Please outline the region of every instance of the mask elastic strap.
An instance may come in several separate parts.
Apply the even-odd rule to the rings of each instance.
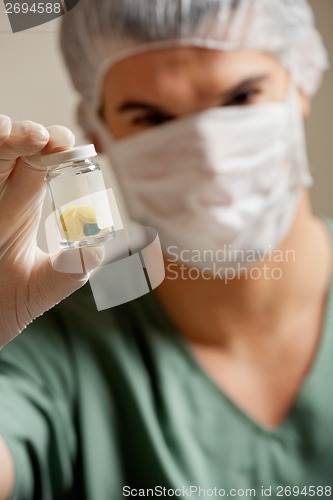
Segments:
[[[296,154],[291,155],[295,159],[292,166],[291,175],[291,186],[294,190],[300,187],[300,186],[311,187],[313,183],[313,178],[310,169],[307,155],[306,146],[305,132],[300,100],[297,88],[294,82],[292,81],[288,95],[287,101],[289,106],[290,128],[288,132],[291,142],[290,147],[296,149]]]
[[[77,119],[79,124],[86,133],[87,134],[92,134],[97,135],[98,139],[101,141],[102,149],[106,150],[105,146],[108,145],[115,140],[111,133],[108,129],[99,115],[86,101],[81,101],[78,107],[77,114]]]

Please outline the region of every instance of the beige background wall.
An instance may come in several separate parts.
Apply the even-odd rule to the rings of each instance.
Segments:
[[[4,11],[4,4],[0,1],[0,113],[8,114],[15,120],[28,118],[46,124],[59,123],[68,126],[76,133],[79,144],[84,141],[75,122],[74,113],[76,98],[63,67],[58,50],[56,37],[57,20],[36,29],[13,35],[10,30],[9,22]],[[312,114],[307,123],[307,132],[310,160],[313,168],[315,183],[312,193],[315,211],[320,214],[333,216],[333,198],[332,194],[333,182],[333,69],[326,76],[324,84],[319,94],[314,101]],[[323,35],[333,64],[333,0],[310,0],[316,15],[318,25]]]
[[[310,0],[316,16],[317,23],[329,52],[332,67],[325,77],[324,83],[318,95],[314,100],[311,115],[306,124],[309,154],[315,181],[312,191],[312,195],[315,211],[320,214],[333,216],[333,0]]]

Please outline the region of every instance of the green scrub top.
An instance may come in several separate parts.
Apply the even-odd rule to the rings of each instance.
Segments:
[[[39,318],[21,335],[0,352],[0,432],[5,438],[12,452],[16,473],[15,489],[11,499],[43,499],[118,500],[126,498],[163,498],[200,499],[228,497],[237,498],[325,498],[333,495],[333,289],[332,284],[319,346],[310,370],[288,415],[277,429],[272,431],[257,423],[231,401],[203,370],[184,341],[171,324],[152,293],[130,303],[98,313],[88,285]],[[333,237],[333,223],[328,223]]]

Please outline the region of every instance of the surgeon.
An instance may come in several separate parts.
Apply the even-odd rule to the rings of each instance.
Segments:
[[[163,246],[166,275],[164,282],[153,292],[124,305],[98,313],[87,281],[91,270],[101,264],[98,252],[88,254],[86,274],[68,274],[57,271],[47,255],[37,248],[36,237],[43,202],[45,173],[38,159],[43,154],[69,149],[75,144],[72,132],[60,126],[47,127],[31,122],[12,123],[5,115],[0,120],[0,250],[1,338],[0,373],[0,498],[17,500],[60,499],[111,500],[137,496],[193,498],[228,497],[332,497],[333,480],[333,369],[332,222],[312,215],[308,192],[312,182],[304,141],[303,122],[327,65],[327,56],[307,0],[82,0],[62,19],[61,46],[72,80],[81,97],[79,119],[87,135],[110,158],[132,220],[157,229]]]

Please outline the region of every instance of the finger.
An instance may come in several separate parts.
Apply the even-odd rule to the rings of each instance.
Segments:
[[[18,159],[16,165],[8,182],[6,203],[17,204],[17,200],[32,199],[39,190],[44,188],[44,182],[46,171],[45,167],[41,167],[40,158],[40,153],[35,155],[23,157]],[[75,142],[75,136],[68,128],[56,125],[47,127],[49,138],[48,144],[43,148],[42,153],[47,152],[51,153],[64,150],[71,149]]]
[[[5,115],[0,115],[0,147],[7,141],[10,135],[12,125],[11,121],[9,117]]]
[[[54,125],[46,128],[49,134],[49,140],[47,144],[43,149],[43,150],[34,155],[23,158],[24,162],[31,167],[40,170],[45,171],[46,169],[42,164],[41,160],[44,155],[55,153],[67,150],[72,149],[75,143],[75,136],[71,130],[63,126],[58,125]]]
[[[10,134],[5,133],[6,139],[2,143],[0,147],[0,193],[14,166],[18,157],[25,155],[31,155],[36,153],[44,148],[48,142],[49,138],[49,133],[42,125],[29,121],[24,121],[20,122],[16,122],[11,124]],[[2,119],[3,127],[8,129],[9,126],[7,117]]]
[[[9,117],[5,115],[0,115],[0,152],[2,146],[6,143],[10,136],[12,128],[12,123]],[[1,192],[1,187],[5,182],[9,174],[10,174],[11,164],[6,161],[2,168],[0,164],[0,194]]]
[[[16,162],[15,168],[11,171],[1,198],[1,216],[5,220],[15,214],[18,219],[20,215],[28,214],[32,212],[32,207],[42,202],[45,190],[44,181],[46,172],[45,168],[40,168],[40,154],[36,155],[19,158]],[[75,137],[73,133],[65,127],[59,126],[51,126],[46,129],[49,138],[48,143],[41,151],[52,152],[64,150],[72,148],[75,142]]]
[[[58,125],[53,125],[48,127],[47,127],[50,137],[50,139],[48,143],[41,153],[42,155],[55,153],[67,150],[72,149],[75,143],[75,136],[71,130],[66,127]]]
[[[8,168],[8,162],[12,163],[20,156],[32,155],[43,149],[47,144],[49,140],[49,134],[45,127],[40,124],[30,121],[12,122],[10,134],[0,148],[0,161],[4,163],[5,168]]]

